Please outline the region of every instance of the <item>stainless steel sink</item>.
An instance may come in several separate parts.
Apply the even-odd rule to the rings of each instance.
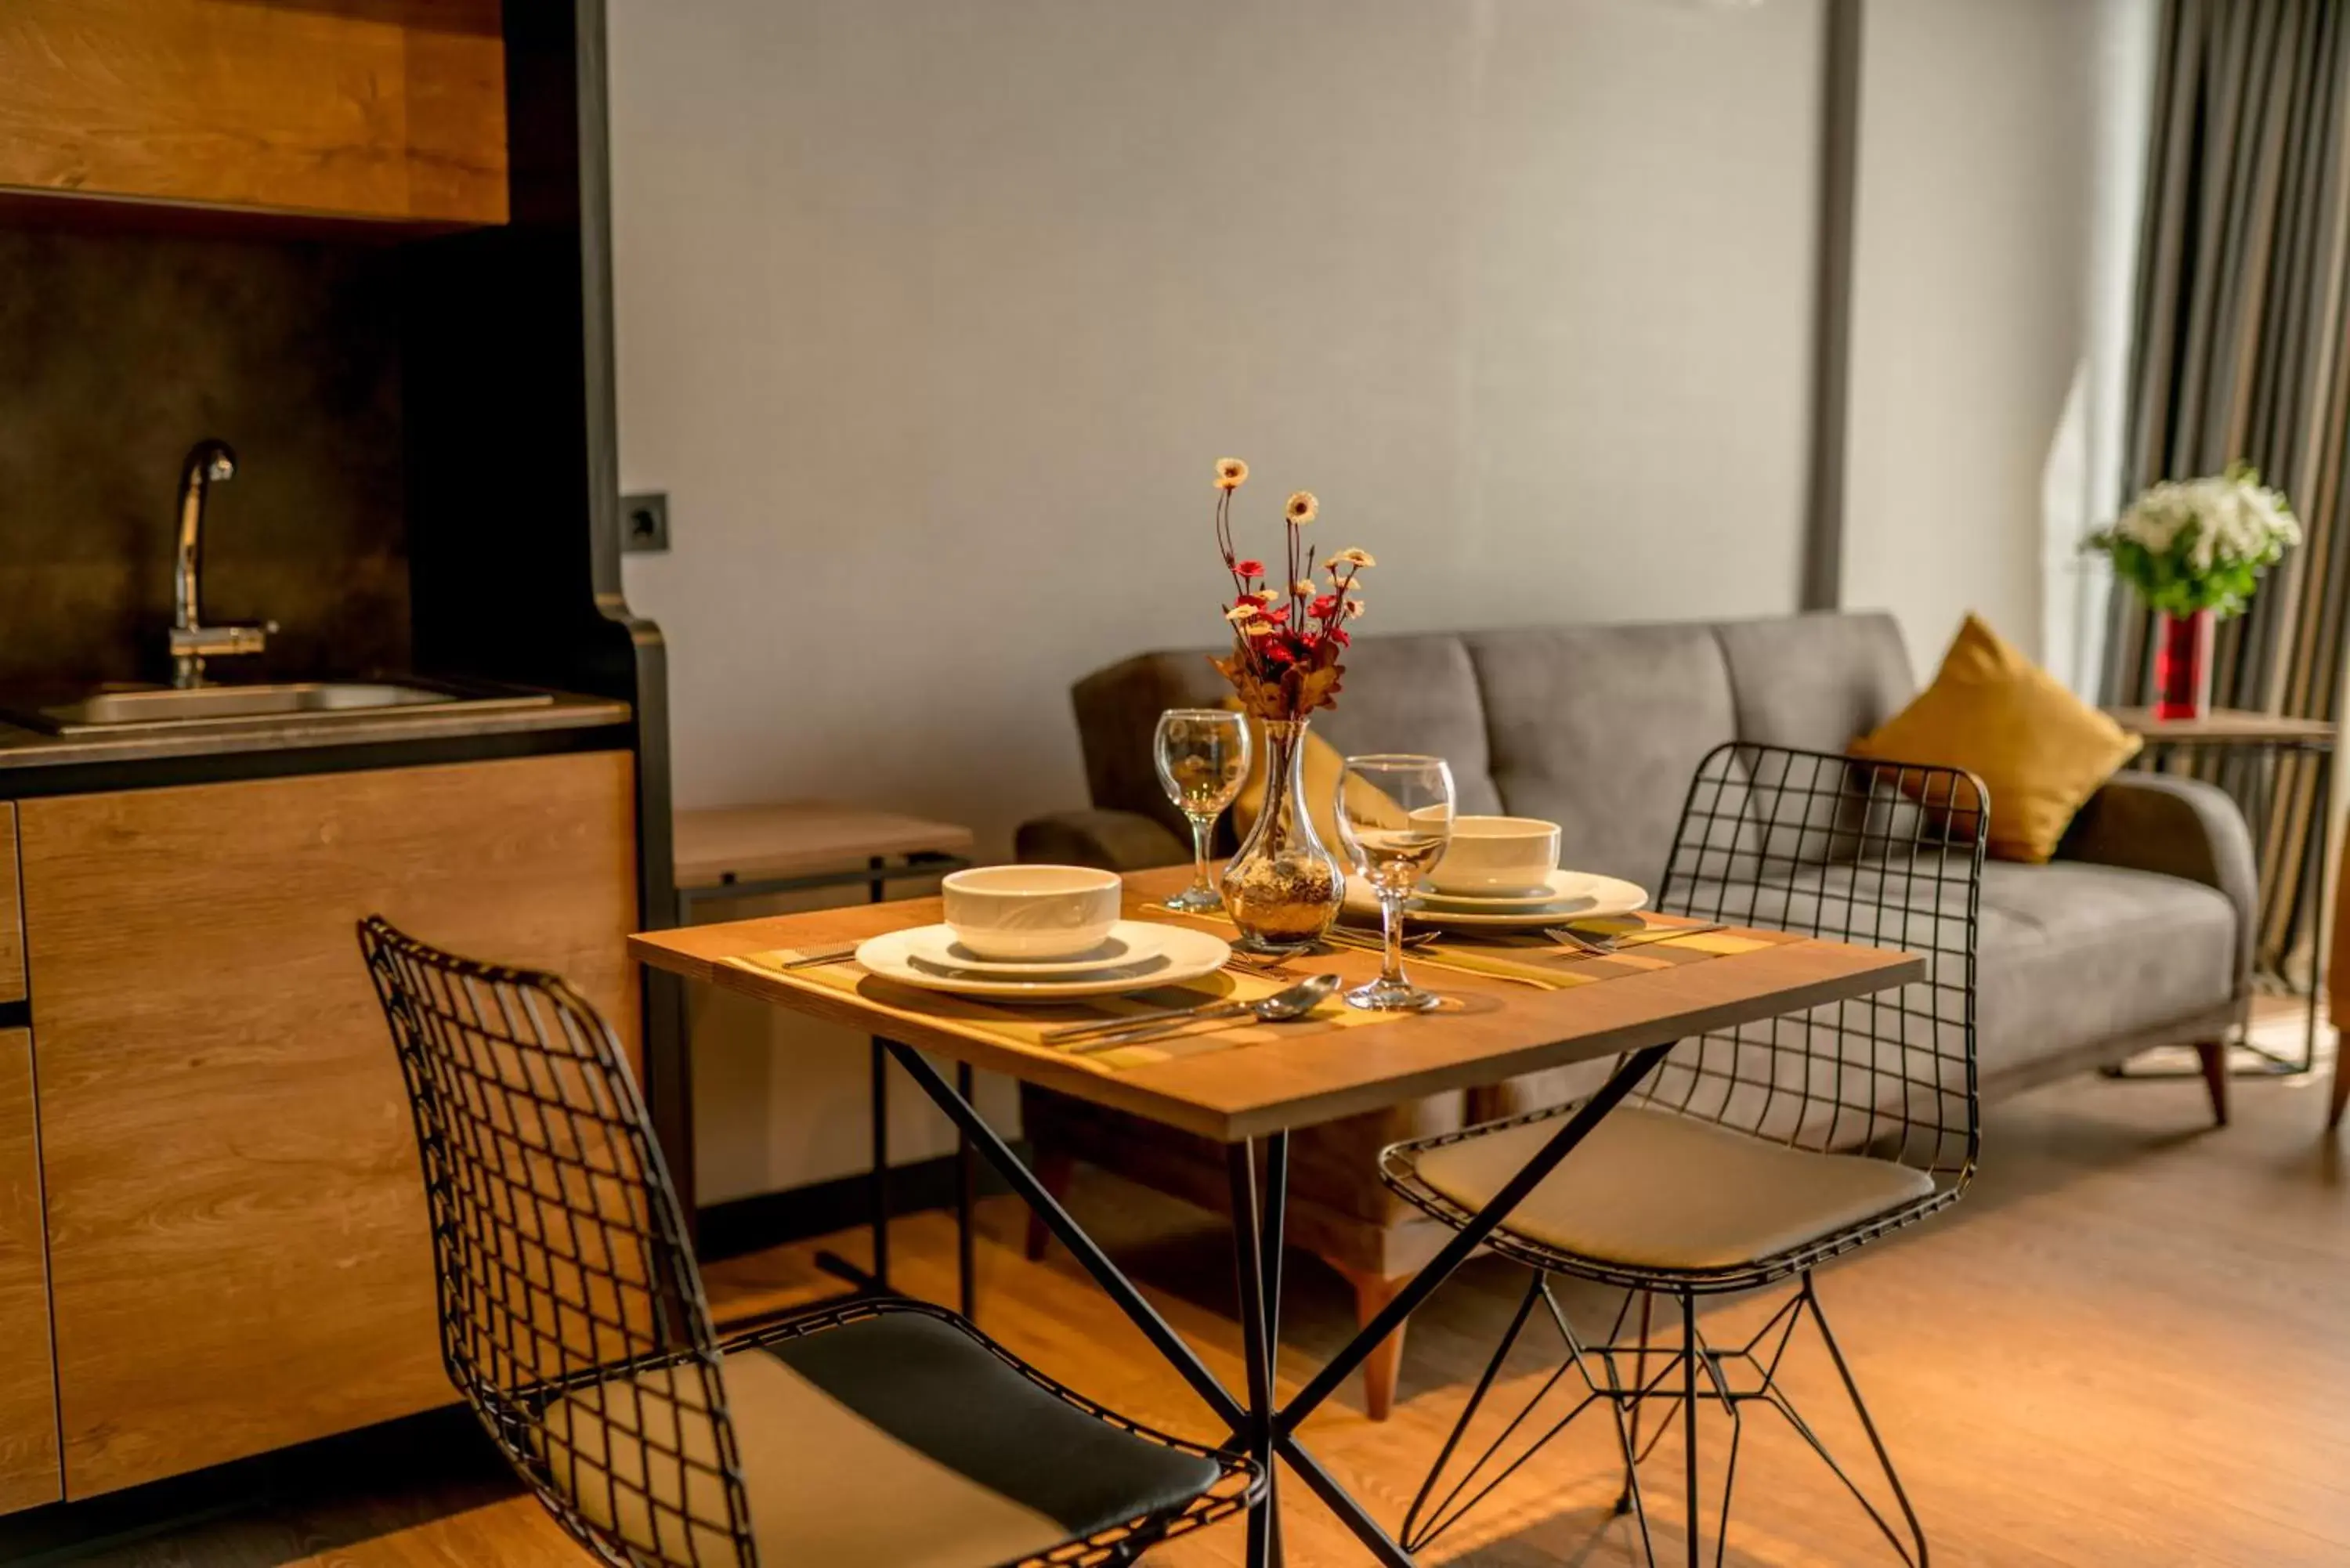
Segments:
[[[276,722],[366,718],[390,710],[411,712],[461,708],[474,711],[546,706],[554,700],[545,693],[389,682],[296,682],[261,685],[208,685],[191,688],[130,688],[96,691],[57,703],[0,708],[0,719],[48,733],[67,735],[141,729],[248,726]]]

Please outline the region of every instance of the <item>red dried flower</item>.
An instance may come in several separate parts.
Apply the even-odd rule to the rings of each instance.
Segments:
[[[1252,579],[1262,578],[1265,574],[1265,567],[1263,562],[1252,559],[1239,561],[1233,569],[1243,577]]]

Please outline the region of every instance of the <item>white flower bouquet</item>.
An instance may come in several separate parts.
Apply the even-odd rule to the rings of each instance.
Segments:
[[[2085,547],[2110,556],[2116,576],[2135,586],[2155,610],[2179,618],[2210,609],[2220,619],[2242,613],[2263,571],[2301,541],[2301,529],[2283,494],[2262,484],[2256,470],[2239,462],[2220,475],[2157,483],[2137,498],[2111,526],[2089,535]]]

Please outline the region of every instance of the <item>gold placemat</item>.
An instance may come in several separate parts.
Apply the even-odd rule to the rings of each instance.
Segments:
[[[1260,1000],[1296,983],[1302,976],[1264,977],[1228,971],[1130,993],[1084,998],[1053,1004],[962,996],[906,985],[875,976],[850,960],[791,971],[779,967],[800,956],[798,950],[781,949],[723,961],[803,989],[855,996],[872,1008],[997,1044],[1007,1044],[1112,1072],[1188,1056],[1390,1023],[1409,1015],[1364,1012],[1331,999],[1306,1018],[1274,1025],[1250,1020],[1209,1020],[1128,1045],[1084,1050],[1045,1041],[1045,1033],[1066,1025],[1120,1018],[1169,1008]]]
[[[1668,935],[1675,922],[1634,916],[1559,922],[1592,935],[1632,939],[1626,950],[1603,957],[1581,953],[1536,932],[1498,929],[1473,932],[1454,929],[1433,942],[1407,950],[1404,958],[1407,972],[1417,966],[1514,981],[1545,990],[1564,990],[1716,958],[1753,951],[1801,939],[1794,933],[1759,931],[1698,931],[1683,936]],[[1228,918],[1218,914],[1145,909],[1163,918],[1231,927]],[[1377,928],[1342,927],[1351,937],[1377,942]]]

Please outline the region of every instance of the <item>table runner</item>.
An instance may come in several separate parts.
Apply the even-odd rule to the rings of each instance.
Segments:
[[[851,961],[789,971],[779,968],[799,955],[797,950],[785,949],[723,961],[729,964],[807,989],[858,995],[870,1005],[998,1044],[1008,1044],[1112,1072],[1186,1056],[1394,1022],[1405,1014],[1367,1012],[1331,1001],[1306,1018],[1283,1024],[1211,1020],[1131,1044],[1078,1052],[1043,1041],[1045,1032],[1069,1024],[1128,1016],[1159,1009],[1262,999],[1295,983],[1303,975],[1262,976],[1228,970],[1139,992],[1042,1005],[928,991],[876,977]]]
[[[1078,1052],[1046,1042],[1043,1034],[1067,1023],[1129,1016],[1159,1009],[1262,999],[1315,971],[1314,954],[1301,956],[1284,971],[1263,975],[1231,970],[1135,992],[1045,1005],[928,991],[873,976],[852,960],[799,969],[783,967],[803,955],[798,949],[781,949],[723,961],[728,964],[809,990],[857,995],[869,1005],[990,1042],[1034,1050],[1111,1073],[1186,1056],[1400,1021],[1414,1014],[1366,1012],[1329,1002],[1308,1018],[1280,1024],[1211,1019],[1130,1044]],[[1631,950],[1605,957],[1581,955],[1538,934],[1503,930],[1487,934],[1453,933],[1407,954],[1407,969],[1478,974],[1555,992],[1798,940],[1792,933],[1741,930],[1639,938]],[[1635,917],[1586,924],[1610,936],[1669,929],[1665,922]],[[1230,927],[1222,915],[1190,915],[1146,905],[1137,914]]]
[[[1632,936],[1633,946],[1605,957],[1583,954],[1536,932],[1499,929],[1485,931],[1449,930],[1436,941],[1405,951],[1406,972],[1418,968],[1486,975],[1547,990],[1564,990],[1800,940],[1796,933],[1754,930],[1705,931],[1679,937],[1639,934],[1670,930],[1674,921],[1635,915],[1572,922],[1561,921],[1596,938]],[[1142,913],[1233,929],[1228,918],[1214,912],[1190,913],[1149,907]],[[1378,940],[1378,929],[1350,925],[1341,928],[1357,938]],[[1293,961],[1301,967],[1311,962],[1310,955]]]

